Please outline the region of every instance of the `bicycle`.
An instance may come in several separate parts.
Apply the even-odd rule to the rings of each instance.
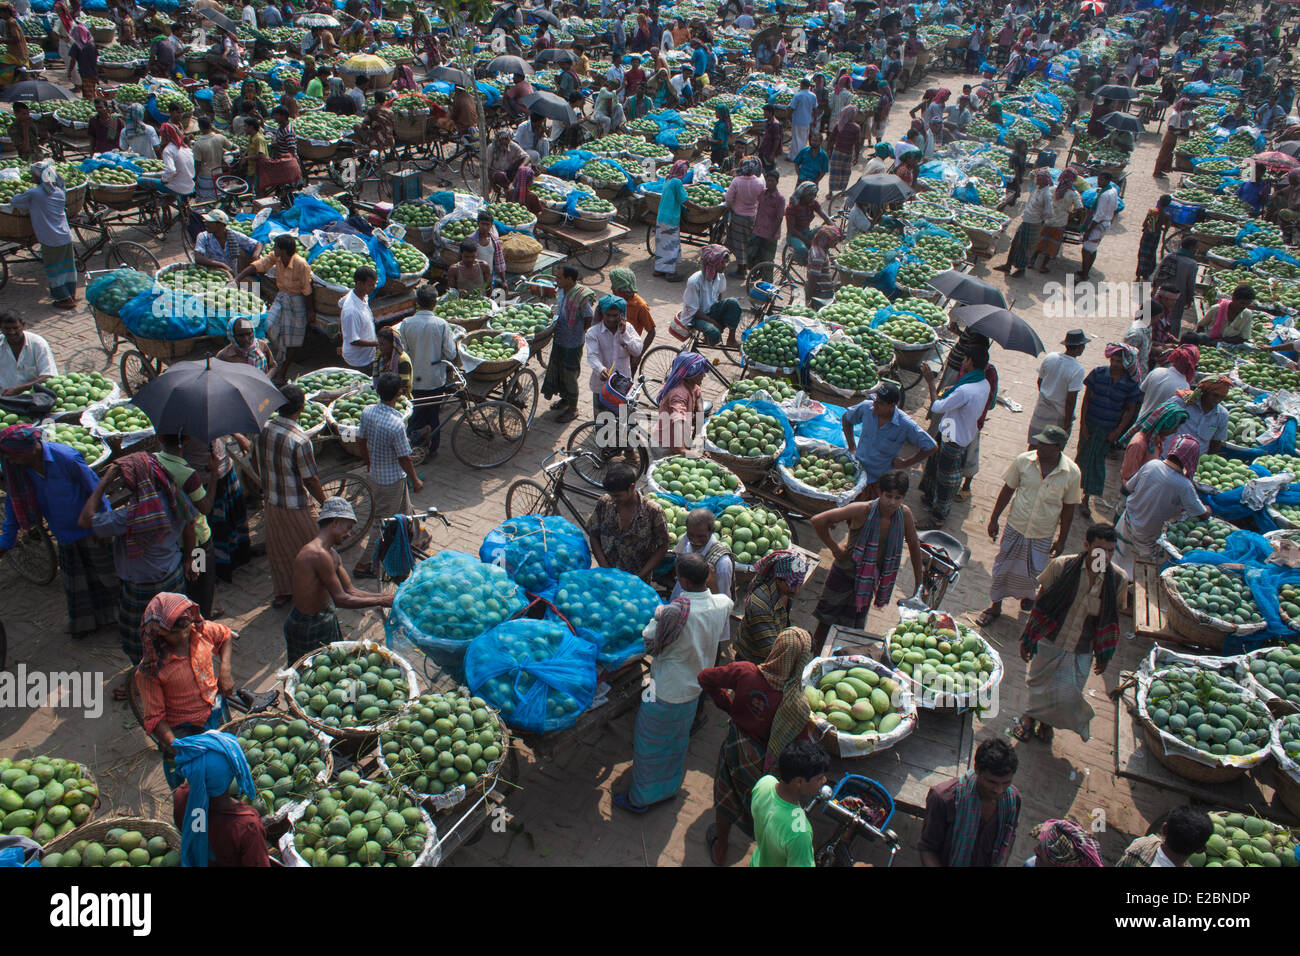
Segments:
[[[388,584],[399,585],[407,578],[418,562],[431,556],[432,536],[422,522],[427,518],[438,518],[447,529],[451,524],[437,507],[431,507],[424,512],[394,515],[381,521],[381,536],[377,552],[373,557],[373,566],[379,591],[384,593]],[[398,572],[391,574],[387,560],[394,548],[399,549],[393,563]]]
[[[576,471],[587,484],[603,490],[605,474],[609,465],[621,460],[630,464],[635,468],[638,477],[644,474],[649,465],[648,434],[629,436],[633,439],[628,444],[617,440],[612,444],[605,441],[604,429],[610,426],[608,418],[598,417],[580,425],[571,433],[566,446],[567,450],[583,456],[573,462]],[[647,378],[642,373],[628,392],[625,406],[629,413],[607,411],[605,415],[617,417],[616,429],[630,429],[639,429],[639,417],[632,414],[638,410],[656,412],[658,407],[644,398],[647,387]]]
[[[451,439],[453,453],[466,466],[480,470],[499,466],[514,457],[522,447],[529,427],[529,417],[520,409],[531,398],[531,408],[535,408],[535,396],[528,392],[525,379],[518,379],[518,390],[506,392],[506,399],[487,398],[472,391],[468,381],[459,367],[444,359],[442,363],[447,369],[447,391],[435,396],[414,400],[414,405],[458,406],[451,414],[440,414],[439,423],[433,433],[438,434],[453,420]]]
[[[180,224],[182,251],[188,261],[193,263],[194,247],[194,237],[190,232],[190,224],[193,213],[192,195],[180,195],[145,189],[140,211],[141,227],[152,233],[159,242],[164,241],[174,225]]]
[[[531,478],[517,479],[507,490],[505,510],[507,518],[529,515],[548,516],[561,514],[560,507],[565,507],[578,527],[584,527],[594,505],[601,495],[565,483],[564,478],[569,466],[579,459],[585,459],[591,468],[602,467],[601,459],[591,453],[569,449],[556,450],[542,462],[542,469],[545,485]],[[591,508],[581,509],[569,498],[569,492],[591,501]]]
[[[887,827],[894,810],[892,798],[875,780],[855,775],[847,775],[838,782],[834,789],[825,785],[807,808],[809,812],[820,808],[822,815],[835,822],[836,828],[834,835],[816,851],[815,862],[818,867],[849,867],[855,865],[852,846],[858,836],[888,844],[889,857],[885,867],[890,867],[901,845],[897,834]]]
[[[58,562],[55,548],[50,536],[42,522],[28,531],[20,533],[13,547],[4,554],[4,563],[26,581],[37,586],[43,586],[52,582],[58,572]],[[0,513],[3,509],[4,499],[0,493]]]
[[[477,137],[466,133],[449,138],[443,137],[435,139],[427,158],[422,161],[416,161],[416,166],[423,171],[434,174],[441,183],[452,186],[458,179],[476,192],[481,184],[481,168]],[[444,148],[450,144],[454,144],[449,155],[444,155]]]

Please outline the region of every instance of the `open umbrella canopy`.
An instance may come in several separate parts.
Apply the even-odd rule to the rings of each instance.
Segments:
[[[1276,151],[1292,157],[1300,156],[1300,140],[1294,140],[1281,143],[1277,145]]]
[[[560,48],[550,48],[539,52],[534,56],[534,63],[539,66],[551,63],[562,65],[570,64],[577,61],[577,57],[571,50]]]
[[[1108,84],[1098,88],[1093,96],[1094,101],[1099,99],[1128,101],[1136,98],[1142,94],[1131,87],[1114,84]]]
[[[521,74],[530,75],[534,73],[533,67],[520,57],[511,55],[504,55],[496,57],[487,64],[486,69],[487,74]]]
[[[72,99],[72,93],[64,88],[43,80],[25,80],[8,87],[0,93],[0,101],[9,102],[42,102],[46,101]]]
[[[1107,4],[1098,0],[1086,0],[1081,5],[1081,10],[1085,12],[1089,11],[1098,14],[1104,13]]]
[[[990,305],[1006,309],[1007,303],[1004,293],[994,286],[984,281],[957,270],[950,269],[937,275],[930,280],[930,285],[949,298],[966,305]]]
[[[447,82],[468,89],[473,88],[474,78],[467,71],[445,66],[439,66],[430,69],[425,78],[429,80]]]
[[[1007,309],[994,305],[966,305],[953,310],[952,316],[969,330],[982,334],[1006,349],[1033,355],[1041,354],[1045,348],[1037,333],[1024,319]]]
[[[199,16],[211,22],[222,29],[233,34],[237,32],[238,24],[222,13],[218,11],[207,8],[199,10]]]
[[[224,435],[257,433],[284,402],[283,396],[266,374],[252,366],[209,359],[179,362],[141,389],[131,401],[148,415],[157,434],[183,434],[207,442]]]
[[[1284,142],[1278,149],[1261,152],[1250,158],[1252,162],[1261,163],[1272,169],[1280,170],[1284,169],[1288,170],[1300,166],[1300,161],[1294,154],[1294,150],[1288,152],[1282,151],[1281,146],[1290,145]],[[1300,148],[1300,141],[1293,144],[1296,148]]]
[[[394,72],[393,64],[381,57],[371,54],[359,54],[350,57],[337,67],[339,72],[354,76],[359,75],[370,76],[381,75]]]
[[[1128,132],[1136,135],[1145,132],[1142,122],[1133,114],[1118,112],[1112,112],[1104,116],[1101,120],[1101,124],[1113,130]]]
[[[914,195],[914,190],[904,181],[896,175],[885,173],[862,177],[846,191],[846,201],[850,203],[861,203],[884,206],[907,200]]]
[[[321,13],[309,13],[298,17],[294,21],[296,25],[309,28],[318,27],[327,27],[334,28],[342,26],[340,21],[330,15]]]
[[[553,27],[559,28],[561,24],[559,18],[554,14],[544,9],[530,9],[525,11],[528,17],[536,22],[544,22]]]
[[[579,121],[579,117],[570,105],[561,97],[553,93],[538,91],[521,98],[519,102],[533,114],[572,125]]]

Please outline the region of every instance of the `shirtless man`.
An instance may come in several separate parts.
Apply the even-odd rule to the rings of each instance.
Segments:
[[[355,511],[346,499],[336,496],[326,499],[319,511],[317,536],[302,547],[294,561],[292,585],[293,605],[283,627],[289,665],[320,646],[343,639],[335,608],[391,607],[393,599],[391,594],[378,594],[355,589],[336,549],[350,532],[356,521]]]

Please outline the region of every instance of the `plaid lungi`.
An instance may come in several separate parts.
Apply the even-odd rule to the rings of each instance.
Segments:
[[[69,544],[58,544],[57,554],[66,598],[70,633],[77,634],[93,632],[115,620],[119,593],[119,585],[114,566],[111,542],[89,535]]]
[[[335,609],[330,607],[314,615],[304,615],[294,607],[290,611],[283,626],[286,649],[287,663],[291,665],[308,653],[329,643],[342,640],[341,630]]]
[[[961,471],[964,480],[972,478],[979,472],[979,464],[980,442],[982,431],[977,431],[972,441],[967,447]]]
[[[751,790],[764,773],[764,751],[732,722],[720,750],[715,776],[714,792],[715,810],[752,838],[754,825],[750,805]]]
[[[61,301],[71,298],[75,295],[78,279],[73,245],[71,243],[59,247],[49,246],[41,243],[41,257],[52,299],[56,301]]]
[[[247,564],[251,557],[247,507],[237,470],[233,467],[226,475],[218,478],[211,512],[207,519],[212,533],[212,542],[217,577],[228,584],[232,579],[234,570]]]
[[[274,336],[280,347],[293,348],[303,345],[307,324],[307,308],[306,297],[302,295],[279,292],[268,311],[268,329],[274,329]]]
[[[183,593],[185,582],[182,563],[178,563],[177,567],[171,575],[158,582],[140,583],[121,580],[120,587],[117,621],[122,650],[133,664],[138,664],[142,655],[142,647],[140,629],[144,612],[152,599],[163,592]]]
[[[940,440],[937,451],[928,458],[920,489],[924,499],[936,518],[942,520],[947,517],[952,502],[963,481],[962,471],[967,449],[954,443]]]
[[[394,515],[409,514],[412,510],[407,480],[404,476],[400,481],[387,484],[374,484],[372,513],[374,520],[363,558],[373,561],[383,538],[383,522]]]
[[[745,269],[747,262],[749,242],[753,232],[755,217],[739,215],[733,212],[730,219],[727,241],[728,248],[732,253],[738,269]]]
[[[993,604],[1007,598],[1034,599],[1038,592],[1038,577],[1050,559],[1051,538],[1037,539],[1027,538],[1007,525],[1002,531],[1000,550],[993,563],[989,597]]]
[[[1022,221],[1013,238],[1009,254],[1009,262],[1015,269],[1024,269],[1028,267],[1030,258],[1036,248],[1043,228],[1042,223],[1030,223]]]
[[[679,790],[684,776],[684,762],[690,739],[690,729],[697,713],[697,698],[684,703],[676,704],[655,700],[642,703],[638,711],[634,731],[634,761],[629,799],[634,805],[647,806],[675,796]]]
[[[1051,727],[1072,730],[1086,742],[1090,736],[1090,722],[1095,712],[1084,696],[1093,658],[1091,653],[1076,653],[1064,650],[1048,640],[1039,641],[1034,657],[1029,664],[1026,684],[1029,695],[1029,703],[1023,716],[1037,720]]]
[[[542,396],[548,399],[558,394],[571,406],[576,407],[579,399],[579,386],[578,381],[581,368],[581,360],[583,349],[581,345],[570,348],[552,345],[542,385]]]
[[[1086,439],[1081,437],[1078,447],[1077,463],[1082,473],[1082,494],[1087,495],[1102,495],[1105,489],[1107,470],[1107,458],[1112,446],[1103,429],[1091,429]]]
[[[275,597],[287,597],[292,595],[293,564],[301,548],[318,533],[317,510],[313,499],[310,507],[303,509],[288,509],[269,504],[264,505],[264,529],[268,559]]]
[[[854,163],[853,153],[836,150],[831,153],[829,165],[829,190],[831,194],[842,192],[847,188]]]
[[[681,247],[679,226],[670,226],[662,224],[657,224],[655,234],[655,258],[654,271],[670,273],[674,272],[681,257]]]
[[[834,564],[828,572],[822,594],[813,612],[815,618],[820,622],[830,625],[837,625],[860,629],[864,628],[869,608],[865,607],[858,611],[854,575]]]

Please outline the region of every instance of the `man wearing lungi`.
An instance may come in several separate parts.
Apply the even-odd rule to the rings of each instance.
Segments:
[[[923,499],[931,511],[932,518],[918,526],[918,530],[930,530],[942,527],[950,510],[952,502],[962,483],[962,472],[968,448],[978,433],[978,422],[988,408],[991,389],[986,373],[988,351],[978,347],[968,353],[960,368],[960,376],[955,384],[938,395],[934,371],[925,363],[921,367],[931,396],[931,417],[941,416],[937,431],[938,451],[928,459],[920,488]]]
[[[303,345],[308,324],[316,324],[317,320],[312,297],[312,270],[306,260],[296,252],[296,239],[290,234],[281,234],[274,239],[274,251],[254,261],[235,278],[236,285],[253,272],[263,274],[275,266],[277,295],[268,312],[268,324],[281,351],[277,373],[276,383],[281,385],[287,380],[290,367],[299,348]]]
[[[993,565],[990,592],[991,605],[977,617],[977,624],[984,628],[1001,616],[1003,599],[1020,598],[1022,610],[1029,611],[1038,589],[1038,579],[1049,559],[1063,552],[1076,505],[1081,501],[1081,475],[1078,466],[1062,452],[1069,439],[1064,428],[1048,424],[1033,438],[1035,449],[1018,455],[1004,474],[1004,484],[995,503],[988,526],[989,537],[996,542],[1001,532],[1001,546]],[[999,522],[1009,504],[1010,510],[1005,531],[1000,531]]]

